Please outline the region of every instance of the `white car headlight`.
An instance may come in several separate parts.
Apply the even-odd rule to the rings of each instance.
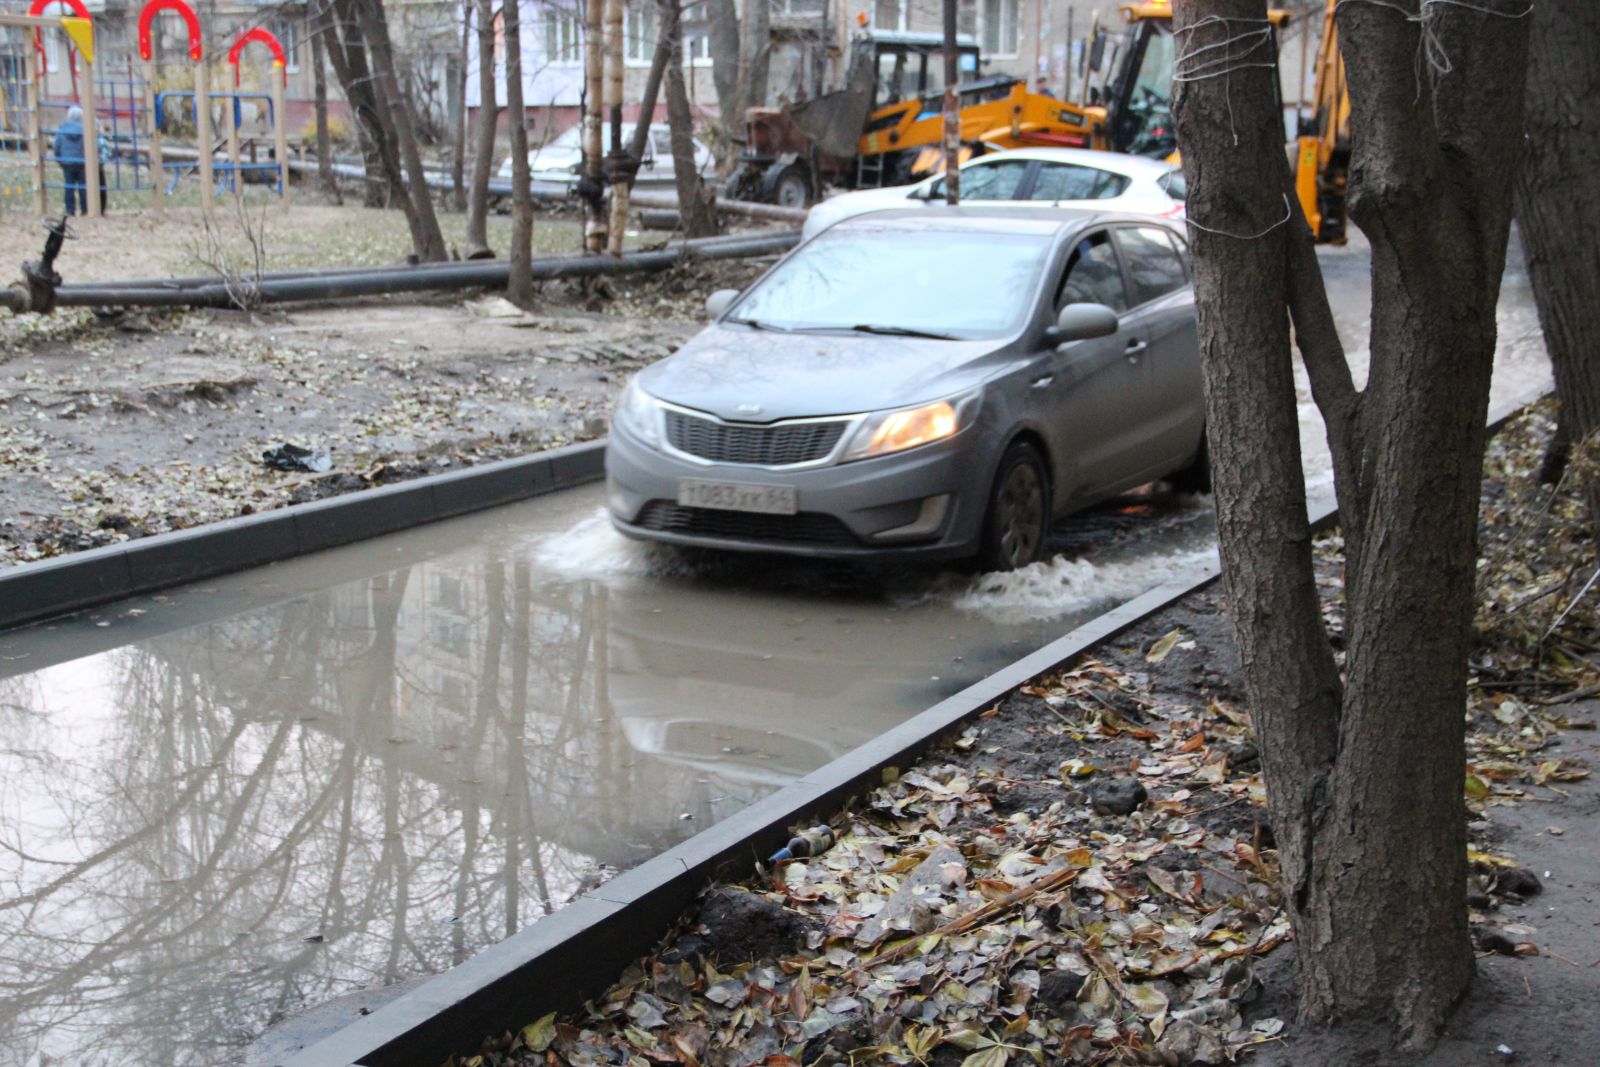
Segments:
[[[952,436],[969,426],[978,411],[981,389],[963,395],[910,408],[875,413],[864,420],[856,432],[841,460],[847,461],[894,453],[932,443]]]
[[[613,417],[614,424],[651,447],[659,447],[661,442],[662,409],[659,402],[641,389],[635,380],[631,380],[625,388],[616,405]]]

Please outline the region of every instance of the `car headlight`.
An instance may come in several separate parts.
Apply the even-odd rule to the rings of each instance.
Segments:
[[[967,394],[910,408],[876,413],[866,418],[857,430],[842,458],[847,461],[894,453],[925,445],[953,436],[970,425],[978,410],[981,394],[979,390]]]
[[[613,417],[614,424],[623,429],[642,442],[652,447],[659,447],[661,440],[661,404],[638,386],[636,381],[630,381],[617,402]]]

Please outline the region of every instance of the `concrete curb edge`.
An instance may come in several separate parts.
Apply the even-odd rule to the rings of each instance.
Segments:
[[[603,475],[604,439],[407,480],[394,484],[0,569],[0,631],[132,596],[268,564],[555,491],[598,479]]]

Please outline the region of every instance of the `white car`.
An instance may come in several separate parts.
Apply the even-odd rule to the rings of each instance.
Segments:
[[[577,182],[582,169],[582,124],[569,129],[541,147],[530,150],[528,155],[532,189],[550,192],[567,191]],[[643,158],[635,182],[636,187],[669,187],[675,182],[674,160],[672,155],[670,127],[666,124],[652,124],[650,128]],[[697,169],[702,176],[709,176],[715,168],[713,153],[697,140],[694,145],[694,155]],[[509,182],[513,175],[509,157],[498,170],[498,178]],[[633,125],[625,124],[622,130],[623,143],[628,145],[633,135]],[[608,124],[603,131],[604,145],[610,146],[610,128]]]
[[[982,201],[986,206],[1064,206],[1153,215],[1179,220],[1184,217],[1186,191],[1182,169],[1173,164],[1141,156],[1073,148],[1012,149],[978,157],[961,166],[960,198],[963,203]],[[805,240],[843,219],[877,211],[914,207],[920,204],[943,203],[944,189],[942,174],[911,185],[845,192],[812,207],[802,226]]]

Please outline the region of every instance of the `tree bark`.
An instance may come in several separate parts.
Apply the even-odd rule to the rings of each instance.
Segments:
[[[467,126],[466,91],[469,75],[473,14],[473,7],[464,5],[462,9],[463,22],[460,51],[460,73],[458,83],[458,106],[453,134],[452,173],[453,197],[453,210],[463,213],[466,209],[465,174],[465,159],[467,143]]]
[[[314,115],[319,189],[338,203],[343,201],[332,168],[332,150],[328,119],[328,105],[326,72],[327,60],[326,55],[327,49],[322,27],[319,20],[311,26],[312,59],[314,88]]]
[[[411,208],[406,212],[411,231],[415,256],[424,263],[448,260],[448,254],[438,222],[420,153],[410,110],[399,83],[382,0],[350,0],[362,28],[377,81],[379,102],[387,114],[385,132],[393,139],[404,165],[407,182],[401,192]]]
[[[1433,5],[1415,22],[1389,6],[1345,4],[1337,15],[1353,103],[1351,214],[1372,244],[1373,296],[1370,380],[1358,393],[1333,326],[1309,234],[1292,196],[1273,78],[1260,56],[1271,44],[1264,0],[1197,0],[1174,7],[1180,71],[1175,113],[1186,176],[1213,471],[1226,592],[1263,759],[1287,909],[1295,931],[1303,1021],[1376,1027],[1401,1047],[1430,1044],[1473,976],[1465,908],[1464,707],[1476,554],[1476,519],[1497,299],[1510,221],[1511,176],[1500,131],[1521,117],[1527,26],[1520,20],[1458,5]],[[1343,684],[1322,623],[1312,566],[1289,344],[1291,324],[1329,433],[1345,542],[1346,652]]]
[[[403,188],[403,174],[392,140],[386,135],[382,113],[375,95],[373,79],[367,61],[365,44],[357,22],[348,9],[348,0],[322,0],[317,9],[319,31],[328,47],[328,57],[354,118],[357,136],[368,180],[364,184],[364,204],[369,207],[387,207]]]
[[[607,251],[614,256],[622,253],[627,220],[630,182],[625,170],[626,155],[622,143],[622,114],[624,83],[623,18],[624,0],[605,0],[604,23],[604,49],[606,106],[604,112],[608,125],[609,153],[603,169],[611,191],[610,214]]]
[[[512,230],[508,264],[507,299],[524,309],[532,306],[531,246],[533,220],[525,111],[523,95],[520,32],[520,0],[506,0],[504,7],[504,33],[506,53],[506,86],[512,168]]]
[[[650,132],[664,71],[672,56],[671,42],[658,23],[658,36],[654,47],[651,66],[639,105],[639,111],[628,146],[621,154],[614,154],[609,164],[612,170],[612,229],[611,254],[621,254],[622,232],[625,228],[633,184],[649,144]]]
[[[587,252],[602,252],[607,245],[607,227],[603,199],[604,191],[602,169],[603,154],[602,117],[604,106],[604,69],[602,49],[602,20],[604,0],[585,0],[583,37],[585,80],[583,103],[583,173],[577,191],[584,205],[585,217],[584,243]]]
[[[730,136],[743,136],[743,113],[738,96],[741,32],[736,0],[708,0],[708,12],[710,28],[710,49],[713,65],[713,81],[723,127]]]
[[[770,6],[768,0],[746,0],[744,15],[739,24],[740,34],[738,80],[735,94],[737,110],[741,116],[748,108],[764,106],[767,99],[770,64]]]
[[[473,169],[468,195],[467,242],[467,259],[493,258],[494,254],[487,240],[488,183],[491,176],[498,118],[496,95],[494,51],[493,0],[475,0],[478,14],[478,72],[480,95],[480,106],[476,124]]]
[[[671,52],[667,60],[665,73],[667,104],[681,226],[686,237],[697,237],[715,234],[720,228],[717,216],[711,208],[706,188],[696,168],[693,135],[693,117],[685,82],[683,58],[681,11],[678,0],[660,0],[660,32],[670,43]]]
[[[1527,147],[1516,190],[1516,213],[1542,331],[1553,368],[1566,440],[1577,443],[1600,431],[1600,180],[1600,122],[1594,101],[1600,96],[1600,5],[1579,0],[1544,0],[1533,9],[1524,127]],[[1600,531],[1600,485],[1586,486],[1593,522]]]

